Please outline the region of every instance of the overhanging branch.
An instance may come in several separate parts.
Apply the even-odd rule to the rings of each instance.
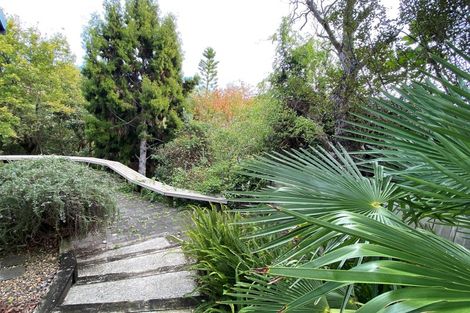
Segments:
[[[306,4],[310,11],[311,11],[315,18],[318,22],[323,28],[328,36],[328,38],[339,54],[342,49],[342,45],[341,44],[337,39],[333,31],[328,23],[318,8],[317,5],[314,0],[306,0]]]

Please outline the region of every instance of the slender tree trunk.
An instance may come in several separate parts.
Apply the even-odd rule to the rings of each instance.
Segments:
[[[344,131],[347,126],[346,120],[347,120],[349,111],[351,107],[351,98],[354,94],[356,87],[358,77],[358,73],[361,67],[353,56],[352,49],[349,51],[342,51],[339,53],[339,57],[343,72],[341,79],[331,96],[334,106],[334,117],[335,121],[334,136],[340,136],[344,135]],[[339,142],[342,140],[335,139]]]
[[[349,108],[347,93],[347,81],[346,83],[347,77],[342,76],[342,81],[333,93],[331,97],[333,101],[334,109],[334,119],[335,123],[334,128],[334,133],[335,137],[337,136],[341,136],[344,134],[344,130],[346,126],[346,121]],[[339,138],[335,138],[336,141],[340,141]]]
[[[146,136],[142,136],[140,143],[139,165],[139,173],[145,176],[146,176],[146,171],[147,153],[148,147],[147,143],[147,139]]]
[[[355,33],[357,29],[358,22],[354,17],[354,10],[357,0],[346,0],[342,19],[341,34],[341,38],[338,38],[325,15],[321,5],[322,1],[316,0],[307,0],[306,4],[308,8],[313,14],[318,23],[322,26],[330,42],[335,49],[339,59],[342,70],[342,76],[331,96],[334,107],[334,117],[335,121],[334,132],[334,136],[340,136],[344,134],[344,130],[347,125],[346,121],[351,104],[351,97],[354,93],[357,81],[358,73],[362,65],[359,63],[354,54],[354,43]],[[335,142],[342,142],[337,137]]]

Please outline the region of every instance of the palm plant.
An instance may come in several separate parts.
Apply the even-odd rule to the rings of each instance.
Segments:
[[[246,174],[272,181],[274,186],[258,192],[241,194],[246,197],[238,200],[260,205],[249,207],[242,211],[255,215],[247,223],[263,224],[262,230],[252,234],[253,238],[277,234],[277,239],[263,246],[260,251],[287,245],[290,249],[252,277],[252,283],[239,284],[231,293],[235,303],[246,304],[244,311],[267,312],[301,312],[323,308],[334,290],[344,296],[339,305],[328,305],[344,312],[353,301],[361,312],[467,312],[470,305],[470,252],[465,248],[418,227],[421,221],[430,219],[449,224],[468,227],[470,203],[470,106],[469,75],[444,60],[435,59],[453,72],[459,80],[458,85],[432,76],[426,83],[417,83],[396,89],[396,93],[374,101],[375,107],[367,108],[367,115],[358,115],[368,123],[353,123],[355,139],[367,145],[368,150],[350,154],[341,148],[332,147],[331,152],[319,148],[270,154],[246,164]],[[365,304],[359,303],[360,295],[355,295],[356,284],[380,286],[380,291]],[[365,158],[358,161],[352,157],[365,154]]]
[[[407,200],[408,206],[402,208],[403,213],[416,222],[425,217],[438,219],[448,224],[467,223],[470,210],[470,112],[469,106],[470,92],[469,86],[470,75],[437,56],[433,58],[451,71],[458,77],[459,85],[454,85],[440,78],[431,77],[446,89],[439,88],[430,81],[405,86],[396,90],[397,95],[386,94],[388,101],[384,99],[373,99],[378,108],[368,108],[369,115],[355,115],[366,123],[348,122],[356,128],[348,132],[359,135],[353,139],[375,147],[363,153],[375,156],[375,160],[386,165],[388,174],[393,175],[402,189],[412,195]],[[462,57],[470,62],[469,58],[461,53]]]

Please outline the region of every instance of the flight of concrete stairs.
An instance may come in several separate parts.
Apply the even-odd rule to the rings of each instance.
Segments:
[[[157,237],[142,241],[132,242],[109,246],[106,250],[79,255],[77,259],[78,263],[78,280],[69,290],[62,304],[56,308],[53,312],[144,312],[189,313],[196,304],[198,296],[193,293],[196,286],[194,279],[194,273],[188,270],[189,262],[178,245],[163,237]]]

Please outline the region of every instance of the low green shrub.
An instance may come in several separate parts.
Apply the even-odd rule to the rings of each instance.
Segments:
[[[210,159],[210,150],[207,141],[207,126],[203,123],[195,121],[190,121],[180,130],[176,134],[175,138],[171,141],[157,148],[151,156],[157,165],[154,172],[155,179],[174,185],[178,180],[174,178],[178,171],[188,171],[195,166],[207,165]]]
[[[254,231],[253,227],[236,225],[244,218],[240,214],[227,211],[224,206],[220,211],[213,207],[212,209],[193,207],[192,219],[193,225],[186,233],[188,238],[183,244],[183,249],[187,255],[197,261],[193,267],[198,273],[198,291],[206,300],[198,307],[197,312],[232,312],[237,311],[233,306],[218,303],[231,298],[224,293],[230,290],[236,283],[245,280],[245,276],[250,269],[264,267],[272,262],[281,252],[272,253],[272,251],[266,252],[252,253],[268,240],[263,238],[263,242],[252,240],[241,240],[241,238]]]
[[[322,127],[314,121],[305,117],[297,115],[293,110],[283,105],[270,97],[272,106],[270,117],[270,124],[272,128],[271,132],[268,135],[265,142],[266,151],[306,147],[312,145],[314,146],[324,141],[325,134]]]
[[[115,204],[112,196],[111,177],[106,174],[91,169],[86,166],[62,159],[56,158],[48,158],[43,160],[20,161],[10,163],[0,167],[0,239],[1,247],[12,247],[18,244],[26,244],[39,241],[43,238],[51,235],[66,236],[81,234],[95,228],[104,223],[107,218],[112,216],[115,210]]]
[[[172,185],[198,191],[209,194],[222,194],[228,196],[231,191],[238,190],[246,191],[258,189],[266,183],[262,180],[245,176],[240,174],[241,167],[239,162],[235,160],[218,161],[208,166],[196,166],[188,170],[180,168],[175,169],[171,181]]]
[[[267,94],[252,99],[249,105],[233,110],[230,120],[221,123],[219,119],[211,115],[212,119],[203,121],[193,120],[189,121],[183,129],[178,132],[172,141],[158,148],[152,156],[158,165],[155,170],[156,179],[175,186],[199,191],[205,193],[223,194],[235,190],[255,190],[265,185],[264,181],[239,174],[240,165],[246,160],[267,151],[302,147],[318,144],[322,140],[323,130],[318,124],[311,120],[298,115],[291,109],[282,104],[271,95]]]

